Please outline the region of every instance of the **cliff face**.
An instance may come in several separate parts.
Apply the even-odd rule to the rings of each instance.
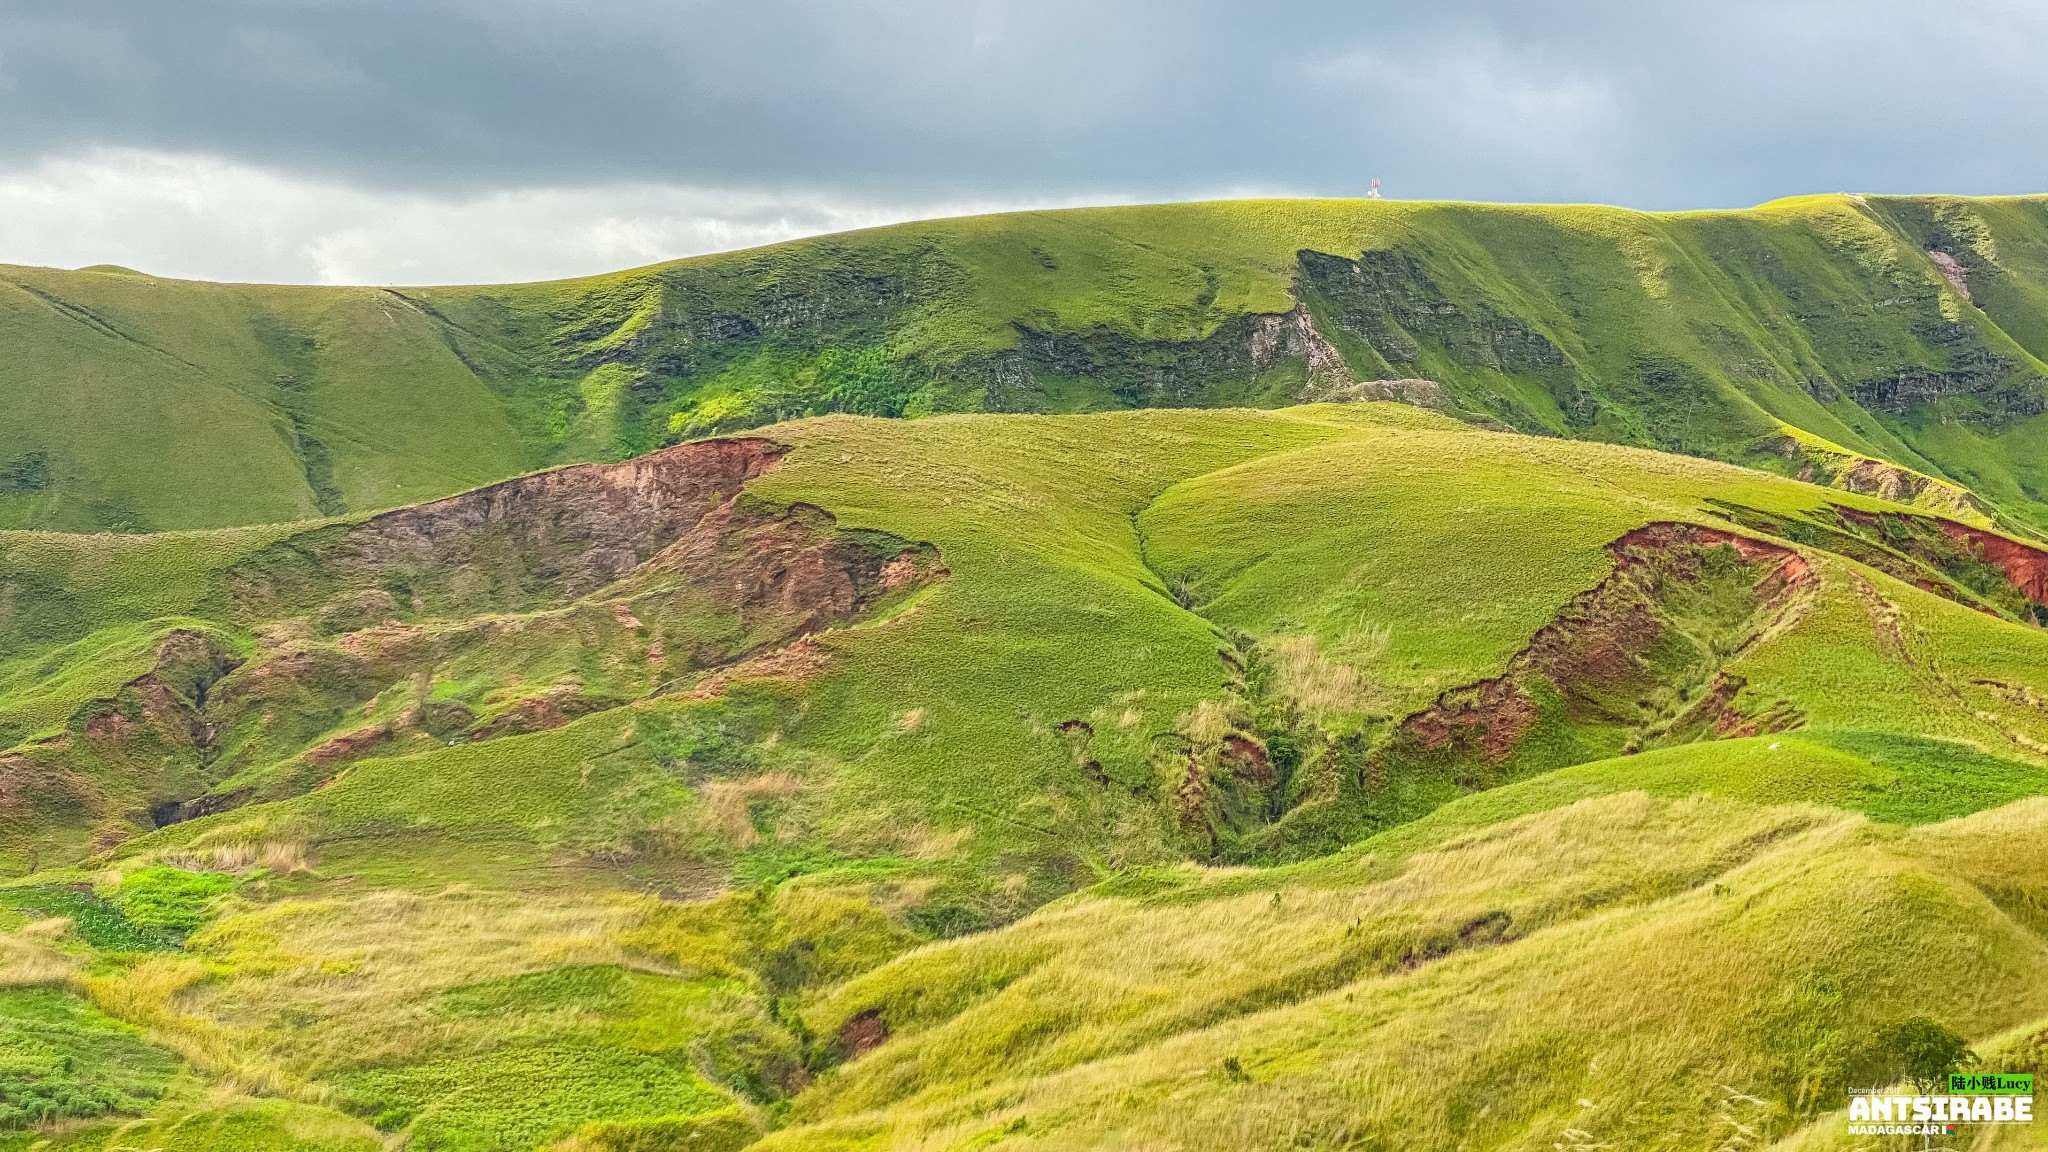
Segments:
[[[902,225],[555,284],[398,290],[232,287],[101,273],[8,269],[0,282],[0,526],[137,531],[272,521],[413,503],[552,463],[627,458],[685,439],[826,411],[900,417],[951,411],[1070,411],[1124,407],[1279,406],[1320,399],[1382,398],[1421,403],[1484,425],[1672,450],[1868,489],[1873,461],[1979,497],[2007,515],[2048,524],[2048,465],[2033,448],[2048,396],[2048,210],[2039,199],[1817,197],[1731,212],[1652,215],[1614,209],[1324,201],[1243,202],[1037,213]]]
[[[190,624],[162,629],[137,675],[78,705],[41,733],[19,717],[0,717],[0,835],[49,863],[145,830],[325,786],[360,760],[557,729],[578,717],[673,692],[714,699],[736,679],[801,680],[825,670],[827,657],[808,642],[811,634],[854,622],[946,575],[934,549],[878,532],[841,529],[831,514],[805,503],[779,507],[743,500],[744,486],[776,467],[786,449],[766,439],[744,438],[685,444],[619,464],[569,466],[349,523],[318,525],[282,537],[214,573]],[[29,633],[16,638],[52,646],[70,637]],[[0,577],[0,603],[14,599],[13,581]]]

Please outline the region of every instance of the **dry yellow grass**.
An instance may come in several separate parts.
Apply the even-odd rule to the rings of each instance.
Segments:
[[[80,959],[58,948],[56,942],[70,931],[70,921],[65,917],[29,923],[15,933],[0,934],[0,987],[21,987],[63,984],[84,966]]]
[[[1760,846],[1788,836],[1833,835],[1856,818],[1807,810],[1766,810],[1704,798],[1672,802],[1624,793],[1491,827],[1411,858],[1390,878],[1364,860],[1349,883],[1258,887],[1232,895],[1148,903],[1081,898],[1048,911],[1002,934],[932,946],[834,991],[809,1014],[815,1031],[828,1034],[857,1012],[880,1006],[900,1038],[820,1088],[816,1107],[853,1111],[988,1076],[1051,1072],[1279,1003],[1295,1001],[1372,973],[1400,970],[1429,958],[1521,936],[1602,909],[1662,898],[1740,862]],[[1222,885],[1251,873],[1218,875]]]
[[[305,844],[286,841],[265,841],[215,843],[138,856],[130,863],[137,865],[156,863],[198,872],[210,871],[243,874],[260,871],[275,875],[312,871]]]
[[[1638,796],[1607,797],[1485,829],[1411,858],[1391,877],[1362,862],[1356,886],[1317,872],[1315,886],[1285,884],[1203,900],[1182,894],[1152,902],[1079,900],[989,939],[926,948],[852,984],[812,1011],[821,1029],[866,1005],[883,1005],[899,1036],[824,1083],[806,1114],[819,1122],[771,1136],[762,1149],[1171,1148],[1183,1151],[1345,1147],[1510,1149],[1754,1147],[1793,1132],[1841,1087],[1842,1061],[1884,1021],[1919,1010],[1979,1039],[2048,1014],[2048,942],[1985,895],[2031,888],[2048,856],[2048,804],[2036,801],[1907,834],[1838,813]],[[1405,922],[1413,942],[1448,929],[1457,944],[1439,958],[1365,969],[1318,989],[1285,983],[1342,954],[1348,919],[1372,939]],[[1479,910],[1507,913],[1515,940],[1475,946],[1456,937]]]
[[[1325,655],[1312,635],[1282,637],[1263,646],[1270,655],[1278,693],[1294,700],[1306,718],[1319,725],[1373,711],[1386,705],[1386,696],[1353,664],[1334,660]],[[1363,653],[1352,658],[1366,664],[1385,652],[1390,633],[1383,629],[1370,634],[1363,643]]]
[[[697,790],[707,816],[715,831],[739,847],[751,847],[759,838],[751,808],[756,801],[767,799],[793,799],[805,791],[806,785],[798,777],[785,773],[770,773],[740,779],[708,781]]]
[[[439,1045],[489,1041],[469,1033],[475,1026],[434,1014],[435,995],[446,988],[567,964],[629,964],[620,936],[637,916],[630,902],[608,897],[540,899],[458,889],[431,895],[379,890],[286,900],[237,911],[191,938],[193,978],[173,989],[188,1013],[232,1039],[235,1051],[270,1052],[297,1076],[312,1077],[339,1066],[406,1057]],[[132,998],[134,1007],[114,1013],[156,1029],[149,994],[160,981],[128,993],[130,980],[113,986]]]
[[[206,965],[196,958],[180,955],[151,956],[123,970],[82,975],[77,983],[103,1012],[139,1027],[196,1068],[258,1091],[290,1091],[292,1080],[258,1048],[240,1046],[236,1033],[201,1014],[190,1011],[188,993],[209,977]]]

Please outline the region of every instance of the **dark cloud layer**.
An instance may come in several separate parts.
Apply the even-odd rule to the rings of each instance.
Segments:
[[[1104,195],[1162,198],[1247,189],[1354,195],[1376,174],[1402,197],[1611,201],[1649,207],[1742,204],[1794,192],[1844,189],[2006,192],[2048,189],[2048,7],[2029,0],[1602,0],[1549,4],[1496,0],[1230,2],[1226,0],[250,0],[0,0],[0,160],[17,165],[94,146],[201,152],[329,180],[440,192],[639,181],[892,199]]]

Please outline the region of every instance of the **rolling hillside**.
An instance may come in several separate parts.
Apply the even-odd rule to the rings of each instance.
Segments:
[[[1834,1147],[1847,1088],[1897,1079],[1886,1027],[1923,1014],[1963,1035],[2003,1071],[2048,1067],[2048,554],[1962,504],[1902,503],[1692,456],[1491,429],[1411,404],[1361,401],[1280,408],[797,420],[604,464],[561,468],[378,514],[148,535],[0,532],[0,1019],[0,1147],[615,1152],[681,1149]],[[2015,1127],[1995,1147],[2039,1146]]]
[[[281,288],[166,281],[119,269],[0,269],[0,526],[68,531],[150,531],[237,526],[400,506],[557,463],[620,460],[686,439],[828,412],[897,416],[976,411],[1075,412],[1148,406],[1282,406],[1327,399],[1389,397],[1484,425],[1718,458],[2036,532],[2048,525],[2048,201],[1828,196],[1776,202],[1753,210],[1654,215],[1614,209],[1342,201],[1258,201],[1016,214],[894,226],[561,283],[432,289]]]

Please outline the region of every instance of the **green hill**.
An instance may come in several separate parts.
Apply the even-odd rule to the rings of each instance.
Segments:
[[[0,532],[0,991],[21,1036],[0,1035],[0,1149],[239,1148],[459,1150],[1590,1147],[1836,1146],[1847,1089],[1897,1079],[1886,1027],[1924,1015],[1961,1034],[2002,1071],[2048,1070],[2048,553],[1979,518],[1642,448],[1491,430],[1409,404],[1365,402],[1256,409],[812,419],[524,477],[375,515],[155,535]]]
[[[1422,404],[1480,424],[1717,458],[1960,514],[1978,503],[2017,524],[2047,527],[2048,208],[2043,200],[1829,196],[1777,202],[1753,210],[1655,215],[1614,209],[1349,201],[1258,201],[1026,213],[893,226],[553,284],[427,289],[285,288],[167,281],[118,269],[0,269],[0,526],[71,531],[158,531],[265,523],[404,505],[552,464],[627,458],[692,437],[829,412],[891,416],[983,411],[1074,412],[1148,406],[1285,406],[1305,401],[1382,397]]]

